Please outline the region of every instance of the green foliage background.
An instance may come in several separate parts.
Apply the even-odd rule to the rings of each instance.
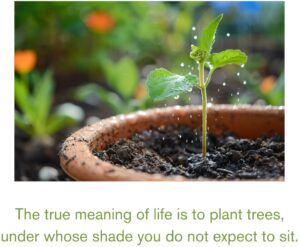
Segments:
[[[93,82],[127,100],[133,97],[133,87],[145,81],[148,71],[156,67],[166,67],[178,74],[188,74],[188,66],[193,67],[194,63],[189,57],[190,45],[196,42],[193,37],[215,16],[220,13],[224,13],[224,18],[218,32],[218,41],[215,45],[216,52],[233,46],[245,51],[249,56],[245,74],[238,78],[231,75],[230,67],[227,71],[217,74],[215,81],[215,86],[211,86],[209,94],[215,93],[224,80],[229,81],[232,86],[239,89],[248,103],[252,103],[259,98],[263,98],[268,104],[283,104],[283,87],[280,96],[276,95],[277,100],[269,99],[273,96],[258,93],[260,84],[265,76],[273,75],[277,79],[283,77],[284,67],[284,2],[188,2],[180,2],[15,2],[15,49],[34,49],[38,55],[38,70],[52,69],[57,83],[56,91],[59,97],[60,91],[63,95],[78,86]],[[96,10],[104,12],[112,16],[116,24],[112,30],[106,33],[94,33],[85,24],[84,19],[90,12]],[[117,66],[124,57],[128,64],[135,64],[128,71],[132,83],[132,87],[123,79],[117,79],[111,69],[113,65],[120,73],[126,69]],[[221,103],[236,102],[235,98],[230,96],[230,88],[222,88],[222,92],[216,95],[214,103]],[[242,83],[245,79],[249,82],[244,89]],[[191,29],[194,25],[197,29],[196,32]],[[231,37],[226,37],[229,32]],[[129,85],[125,89],[124,84]],[[182,62],[185,66],[181,67]]]

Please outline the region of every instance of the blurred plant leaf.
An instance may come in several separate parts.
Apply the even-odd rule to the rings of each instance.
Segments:
[[[16,104],[18,108],[15,112],[15,122],[16,126],[24,131],[32,137],[41,137],[53,134],[67,125],[76,123],[76,120],[66,116],[51,114],[51,106],[53,98],[53,93],[54,84],[51,71],[48,71],[43,74],[33,73],[31,82],[25,78],[21,79],[15,78],[15,96]]]
[[[247,89],[248,89],[255,95],[251,98],[252,102],[254,100],[252,98],[256,99],[261,99],[267,103],[265,104],[268,104],[276,106],[284,105],[284,72],[281,73],[275,84],[275,88],[273,88],[270,92],[266,93],[262,92],[260,87],[261,85],[259,82],[263,80],[258,74],[252,74],[245,70],[244,75],[247,79],[247,85],[246,83]],[[249,97],[249,101],[248,104],[250,102],[250,98]]]
[[[34,83],[33,98],[35,114],[36,114],[37,124],[42,126],[46,125],[47,119],[50,112],[50,108],[51,108],[54,85],[52,78],[52,76],[53,76],[51,71],[46,71],[43,75],[37,76],[33,81]]]
[[[26,83],[23,81],[19,79],[15,78],[15,98],[17,106],[18,106],[23,113],[25,113],[25,116],[29,122],[33,122],[36,117],[31,98],[29,96],[29,91]]]
[[[30,135],[32,135],[32,128],[31,130],[30,125],[28,121],[17,111],[15,111],[15,122],[17,127],[21,129],[25,132]]]
[[[45,132],[49,135],[51,135],[57,132],[66,126],[71,126],[76,124],[77,122],[75,119],[67,116],[58,115],[52,114],[49,118],[47,122],[46,128]]]
[[[158,68],[160,69],[156,69],[149,73],[146,83],[149,94],[152,99],[156,101],[165,99],[171,97],[177,97],[180,93],[191,91],[192,87],[197,85],[197,77],[194,75],[187,75],[183,76],[174,74],[163,68]]]
[[[84,101],[88,102],[88,99],[94,95],[98,98],[98,100],[108,105],[114,112],[118,113],[122,113],[122,110],[125,106],[126,105],[118,95],[105,89],[97,84],[92,83],[80,87],[75,90],[74,97],[78,100]]]
[[[277,106],[284,105],[284,72],[282,72],[276,82],[276,85],[274,89],[268,93],[262,96],[266,101],[269,104]]]
[[[135,63],[132,59],[128,57],[125,57],[116,63],[114,63],[108,60],[102,62],[102,66],[104,69],[105,75],[108,82],[113,88],[118,93],[123,97],[127,99],[133,96],[135,89],[138,84],[139,80],[139,76],[138,69]]]

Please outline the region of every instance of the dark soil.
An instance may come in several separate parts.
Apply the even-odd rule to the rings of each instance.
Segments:
[[[60,133],[52,137],[43,138],[37,139],[32,139],[21,131],[17,129],[15,131],[15,181],[41,181],[40,171],[44,168],[49,175],[45,175],[48,177],[45,181],[69,181],[71,180],[63,171],[60,167],[58,154],[62,141],[71,133]]]
[[[200,130],[194,130],[184,126],[178,127],[170,126],[157,129],[149,130],[136,134],[130,139],[122,139],[109,146],[103,151],[94,151],[94,154],[103,160],[109,161],[118,166],[123,166],[127,168],[149,173],[160,173],[167,176],[174,175],[181,175],[190,178],[195,178],[202,177],[223,180],[232,180],[236,179],[240,180],[255,179],[272,180],[284,177],[284,138],[280,136],[262,137],[255,140],[243,139],[238,139],[234,135],[227,133],[221,136],[208,135],[208,151],[207,158],[203,159],[201,152],[201,134]]]

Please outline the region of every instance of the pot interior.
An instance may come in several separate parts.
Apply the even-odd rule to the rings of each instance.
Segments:
[[[171,107],[154,109],[110,118],[95,125],[97,131],[89,145],[93,149],[101,150],[118,139],[131,137],[135,133],[148,129],[157,128],[166,125],[185,125],[194,128],[201,128],[202,112],[201,107],[193,106],[187,107]],[[248,138],[252,139],[260,137],[263,135],[274,135],[272,134],[284,135],[284,112],[282,108],[266,107],[237,107],[221,105],[208,108],[208,133],[220,134],[228,130],[240,138]]]

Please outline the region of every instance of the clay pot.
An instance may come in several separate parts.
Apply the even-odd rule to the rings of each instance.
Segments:
[[[103,150],[107,145],[112,143],[121,138],[127,138],[138,132],[151,128],[155,128],[163,125],[176,124],[186,125],[193,128],[201,126],[201,107],[197,106],[188,106],[182,107],[177,106],[173,107],[160,108],[112,117],[80,129],[65,140],[60,155],[61,166],[67,174],[75,180],[88,181],[123,181],[127,180],[168,181],[182,181],[193,180],[180,176],[167,177],[159,174],[149,174],[117,166],[101,160],[92,154],[92,149]],[[254,138],[259,137],[263,134],[277,134],[284,135],[284,111],[283,107],[242,106],[220,105],[216,105],[208,108],[208,127],[210,133],[221,134],[224,130],[228,130],[243,138]],[[208,179],[200,178],[196,180],[206,180]]]

